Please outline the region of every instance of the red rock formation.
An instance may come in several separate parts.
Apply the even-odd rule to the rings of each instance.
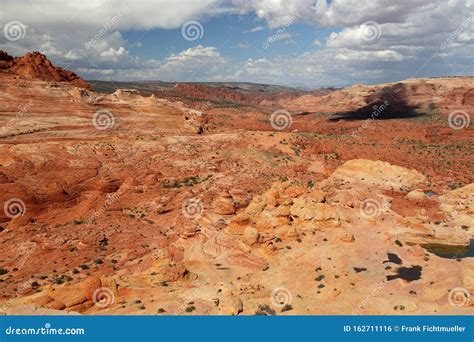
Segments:
[[[90,89],[90,85],[76,74],[63,68],[54,66],[46,56],[37,51],[28,53],[21,57],[13,57],[4,51],[0,51],[0,70],[4,70],[16,74],[27,77],[47,81],[68,82],[80,88]]]

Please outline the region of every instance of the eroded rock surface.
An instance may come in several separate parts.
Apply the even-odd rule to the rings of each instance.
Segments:
[[[169,314],[284,315],[315,314],[473,314],[472,300],[457,306],[450,304],[451,289],[462,288],[472,295],[474,264],[470,256],[441,257],[422,247],[428,245],[467,246],[474,237],[472,127],[454,131],[446,124],[444,107],[470,101],[464,88],[457,89],[455,98],[448,98],[455,82],[470,82],[464,80],[405,81],[405,85],[420,102],[435,98],[441,114],[425,120],[401,118],[372,122],[357,138],[351,134],[362,122],[322,116],[329,102],[312,102],[307,111],[320,110],[317,115],[294,115],[291,129],[275,131],[268,122],[270,114],[278,107],[272,99],[256,108],[247,106],[194,108],[188,103],[173,101],[124,89],[109,94],[99,93],[66,82],[22,77],[8,71],[0,71],[0,204],[17,205],[0,212],[0,311],[7,314]],[[357,86],[325,95],[346,110],[358,109],[369,94],[368,86]],[[0,57],[3,67],[13,61],[3,53]],[[306,107],[299,99],[293,105]]]

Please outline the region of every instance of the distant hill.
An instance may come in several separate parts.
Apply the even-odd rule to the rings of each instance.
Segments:
[[[115,82],[117,81],[104,81],[90,80],[89,82],[96,92],[112,93],[116,90],[121,88],[134,89],[144,93],[152,93],[158,91],[164,91],[179,85],[184,84],[200,86],[201,85],[218,88],[239,91],[245,93],[252,93],[257,92],[275,94],[273,93],[299,92],[303,91],[297,88],[276,85],[264,84],[259,84],[247,82],[173,82],[151,81]]]
[[[154,94],[159,97],[188,102],[200,101],[223,102],[228,104],[253,105],[257,105],[265,101],[277,101],[283,99],[289,99],[296,98],[303,95],[310,94],[314,96],[324,96],[336,90],[335,88],[323,88],[307,91],[295,88],[277,85],[263,84],[259,84],[247,82],[199,82],[179,83],[173,82],[151,81],[119,82],[107,81],[89,81],[95,91],[105,93],[112,93],[119,89],[134,89],[146,96]]]

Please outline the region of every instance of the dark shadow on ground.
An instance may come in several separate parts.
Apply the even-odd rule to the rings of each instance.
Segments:
[[[331,121],[348,120],[346,121],[373,119],[375,120],[404,119],[419,117],[429,115],[418,107],[407,104],[407,94],[406,85],[402,83],[398,83],[392,86],[383,88],[382,90],[367,96],[367,105],[354,111],[345,112],[333,114],[328,120]]]

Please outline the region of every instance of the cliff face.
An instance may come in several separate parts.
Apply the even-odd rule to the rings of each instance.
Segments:
[[[76,74],[63,68],[54,66],[48,58],[39,52],[31,52],[19,57],[13,57],[4,51],[0,51],[0,70],[4,70],[15,74],[45,81],[68,82],[78,87],[90,89],[90,85]]]

